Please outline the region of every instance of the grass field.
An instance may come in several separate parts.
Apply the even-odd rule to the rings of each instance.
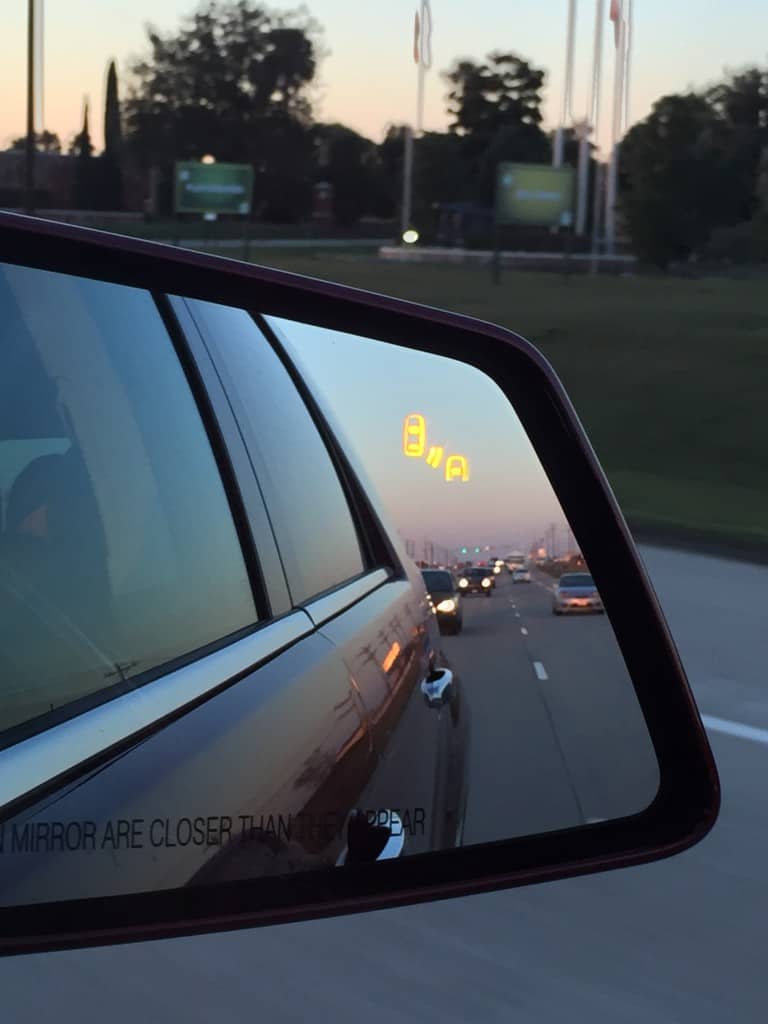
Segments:
[[[514,329],[536,344],[554,365],[574,403],[632,527],[641,536],[748,554],[768,554],[768,306],[765,277],[740,280],[643,277],[592,277],[505,271],[500,287],[492,284],[487,269],[382,264],[373,255],[265,250],[252,250],[251,259],[258,262],[466,313]]]

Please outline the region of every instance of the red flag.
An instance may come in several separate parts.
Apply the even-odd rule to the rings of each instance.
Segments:
[[[611,0],[609,16],[614,23],[615,46],[618,48],[620,40],[620,33],[622,14],[621,6],[622,7],[621,0]]]
[[[418,64],[420,60],[420,20],[418,10],[415,14],[414,31],[413,56],[414,62]]]

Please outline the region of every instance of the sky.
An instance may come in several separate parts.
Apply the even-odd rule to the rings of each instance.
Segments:
[[[387,125],[414,119],[417,74],[412,56],[413,20],[418,0],[359,0],[307,0],[305,7],[323,28],[324,56],[315,93],[316,113],[321,120],[338,120],[375,139],[381,139]],[[668,92],[703,86],[718,79],[725,69],[768,61],[768,8],[763,0],[636,0],[630,121],[644,118],[656,98]],[[182,15],[198,6],[190,0],[45,0],[45,127],[68,141],[81,127],[83,96],[88,94],[94,111],[90,126],[97,149],[102,145],[102,117],[106,64],[115,57],[125,89],[128,62],[146,50],[145,23],[151,22],[162,31],[173,31]],[[547,72],[545,116],[548,127],[555,126],[561,105],[567,2],[563,0],[433,0],[433,65],[426,82],[425,129],[440,130],[446,128],[445,87],[438,74],[460,56],[480,59],[492,49],[513,50]],[[0,147],[25,131],[26,0],[2,0],[2,35],[0,39]],[[586,111],[595,6],[593,0],[579,0],[575,90],[575,114]],[[611,28],[606,22],[601,145],[607,141],[613,49]],[[277,0],[267,6],[288,10],[298,4]]]
[[[344,444],[355,450],[402,538],[415,542],[415,557],[422,559],[425,540],[446,550],[435,553],[438,561],[448,561],[448,551],[456,559],[465,545],[472,560],[487,559],[486,546],[500,557],[517,548],[526,552],[553,522],[558,529],[558,550],[565,550],[567,525],[561,508],[531,444],[506,396],[486,374],[458,361],[287,320],[271,318],[315,395],[320,395],[343,431]],[[404,420],[413,414],[423,416],[423,449],[412,456],[404,453]],[[451,455],[464,456],[469,479],[446,479],[446,467]],[[427,460],[432,448],[442,449],[439,465],[431,466]]]

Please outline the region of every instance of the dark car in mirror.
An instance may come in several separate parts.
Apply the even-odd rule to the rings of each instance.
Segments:
[[[452,635],[457,635],[461,632],[463,625],[463,608],[461,602],[461,593],[451,571],[444,569],[427,569],[422,571],[422,575],[425,585],[434,605],[438,623],[441,633]]]

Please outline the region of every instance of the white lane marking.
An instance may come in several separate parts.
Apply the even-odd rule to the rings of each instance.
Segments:
[[[702,721],[707,729],[768,745],[768,729],[759,728],[709,715],[702,715]]]
[[[544,681],[548,680],[548,676],[546,671],[541,661],[534,661],[533,666],[537,677],[540,681]]]
[[[521,627],[521,631],[522,635],[526,636],[528,635],[528,631],[526,627]]]
[[[515,612],[515,616],[518,618],[520,618],[521,617],[519,612]]]

